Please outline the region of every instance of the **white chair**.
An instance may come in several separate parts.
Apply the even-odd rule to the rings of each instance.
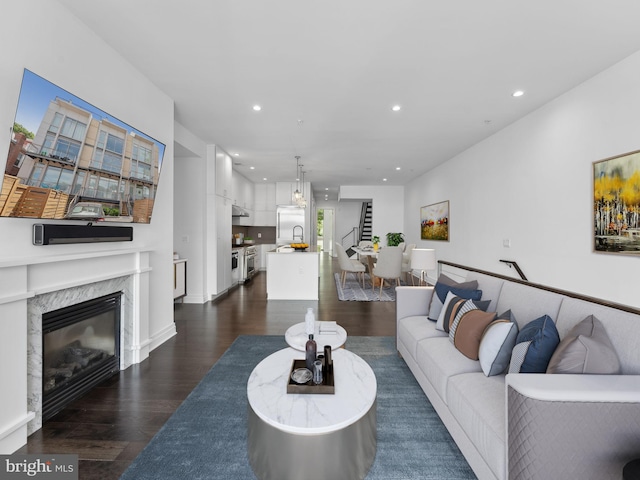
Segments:
[[[397,245],[398,247],[399,248],[400,248],[403,253],[405,250],[405,242],[401,242]]]
[[[402,269],[402,273],[405,274],[405,279],[408,284],[408,278],[412,271],[411,264],[412,252],[415,248],[417,244],[408,244],[405,249],[403,256]],[[413,275],[411,275],[412,286],[414,284]]]
[[[363,289],[365,285],[365,281],[364,274],[366,269],[364,265],[359,261],[350,259],[347,255],[342,245],[336,242],[335,247],[337,253],[339,264],[341,271],[341,276],[342,286],[344,287],[346,280],[346,276],[348,272],[356,273],[357,276],[359,273],[362,279]]]
[[[384,285],[384,279],[396,279],[396,286],[400,286],[400,277],[402,273],[402,250],[398,247],[384,247],[379,251],[377,262],[372,272],[372,281],[374,276],[380,278],[380,296],[382,293],[382,289]],[[372,283],[372,290],[373,288],[373,281]]]

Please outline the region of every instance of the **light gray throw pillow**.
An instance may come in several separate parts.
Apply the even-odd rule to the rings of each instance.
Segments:
[[[572,329],[560,343],[549,362],[547,373],[564,374],[618,374],[622,372],[617,354],[601,321],[591,314],[572,328]]]

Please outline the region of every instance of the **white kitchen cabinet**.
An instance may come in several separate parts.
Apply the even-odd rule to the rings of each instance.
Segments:
[[[260,253],[260,263],[257,263],[258,267],[259,265],[260,270],[266,270],[267,268],[267,252],[269,252],[275,249],[277,245],[273,244],[261,244],[259,249]]]
[[[187,272],[187,259],[179,259],[173,261],[174,269],[174,291],[173,296],[174,300],[186,296],[187,292],[186,274]]]
[[[297,187],[297,182],[276,182],[276,205],[293,205],[292,197]]]
[[[253,225],[258,226],[276,226],[276,183],[270,183],[268,184],[256,184],[254,188],[254,220]]]
[[[252,182],[242,175],[234,170],[232,173],[232,182],[233,204],[242,208],[250,215],[247,217],[234,217],[233,221],[233,225],[253,226],[255,218],[254,207],[254,186]]]
[[[232,159],[226,152],[216,147],[215,161],[216,169],[216,195],[231,199],[233,198],[233,194],[232,187],[233,189],[232,168]]]
[[[231,215],[231,200],[220,196],[216,196],[215,202],[216,204],[216,217],[217,231],[215,232],[217,265],[216,272],[215,292],[211,292],[216,295],[221,293],[228,289],[231,285],[231,258],[232,238]]]

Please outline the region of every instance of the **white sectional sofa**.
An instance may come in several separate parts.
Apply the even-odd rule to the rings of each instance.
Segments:
[[[500,313],[511,310],[519,327],[545,314],[554,320],[560,339],[587,316],[594,315],[602,322],[618,357],[621,375],[514,373],[485,376],[478,360],[471,360],[455,348],[447,334],[436,329],[436,324],[426,318],[435,287],[397,287],[397,348],[479,479],[519,480],[548,479],[619,479],[625,463],[640,457],[640,311],[514,279],[445,262],[439,262],[444,273],[458,281],[477,280],[483,300],[491,300],[487,311]]]

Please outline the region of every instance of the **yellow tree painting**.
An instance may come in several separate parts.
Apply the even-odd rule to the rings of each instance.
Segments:
[[[640,255],[640,151],[630,153],[593,163],[594,173],[594,251],[613,253]]]

